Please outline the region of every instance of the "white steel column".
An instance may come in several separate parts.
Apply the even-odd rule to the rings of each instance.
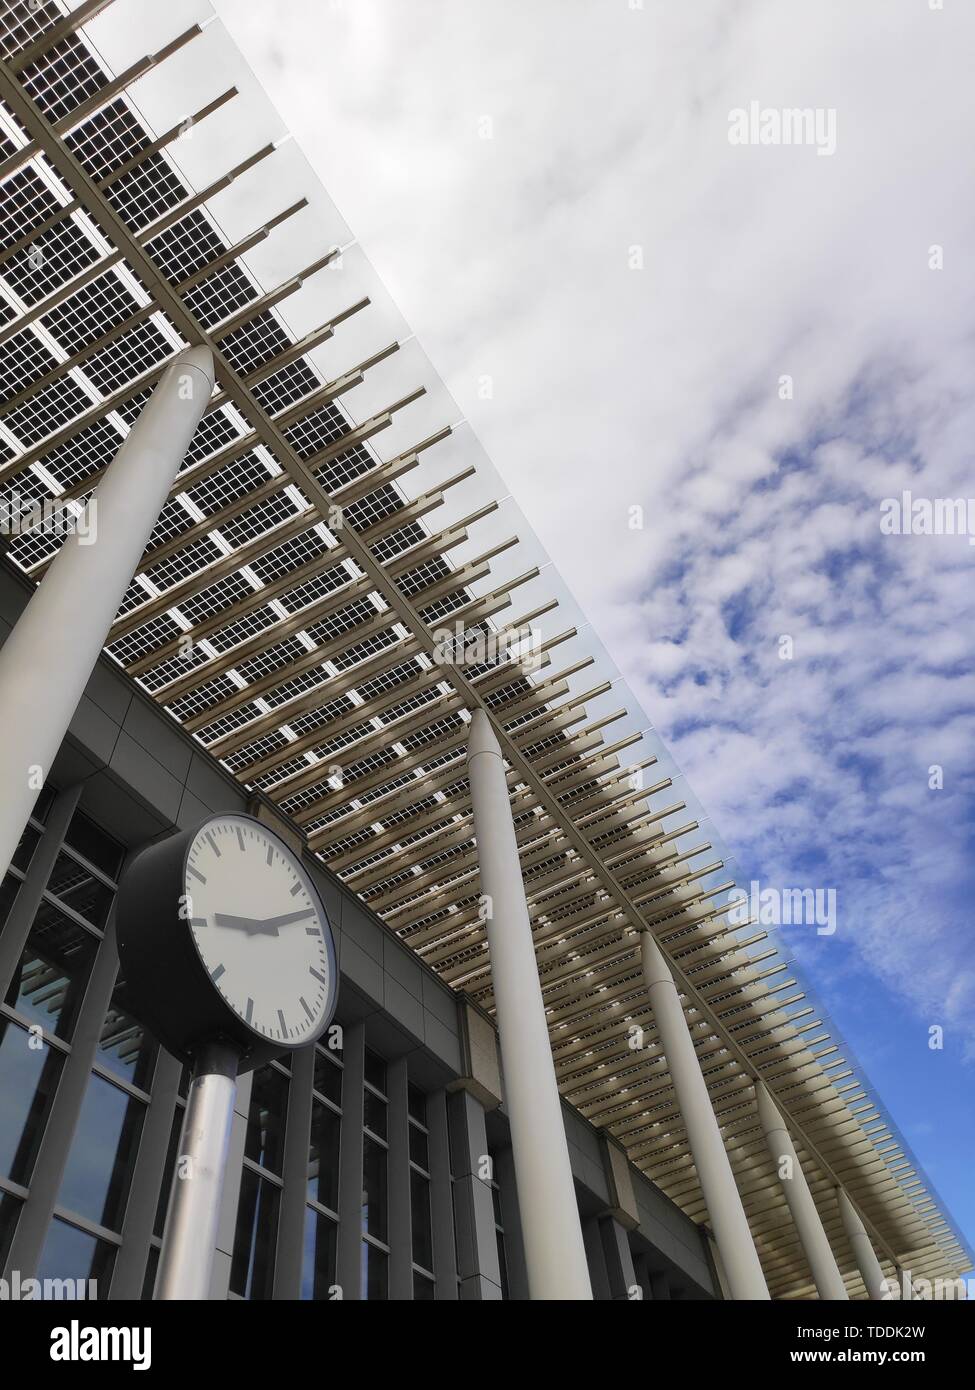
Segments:
[[[468,748],[468,764],[476,840],[504,1076],[505,1103],[510,1117],[511,1141],[531,1299],[589,1300],[592,1294],[530,924],[501,750],[487,715],[480,709],[473,711]]]
[[[861,1219],[849,1197],[841,1187],[837,1187],[836,1196],[844,1228],[848,1238],[869,1298],[876,1301],[884,1301],[888,1298],[887,1285],[883,1271]]]
[[[87,536],[70,532],[0,652],[0,788],[0,864],[5,872],[42,785],[50,769],[212,391],[214,376],[210,350],[199,346],[182,353],[170,363],[120,449],[102,477],[89,504]]]
[[[848,1294],[786,1125],[765,1085],[757,1080],[755,1089],[759,1116],[771,1156],[776,1166],[786,1199],[821,1300],[847,1300]]]
[[[650,930],[641,931],[643,975],[671,1078],[732,1297],[736,1300],[768,1300],[769,1294],[743,1206],[670,968]]]

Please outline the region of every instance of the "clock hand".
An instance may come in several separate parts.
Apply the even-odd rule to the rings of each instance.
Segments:
[[[214,919],[215,925],[244,930],[249,934],[259,933],[266,930],[265,922],[261,919],[238,916],[232,914],[214,913]],[[277,934],[277,929],[273,928],[273,934]]]
[[[310,908],[301,911],[297,911],[280,915],[266,919],[264,924],[265,928],[277,928],[307,919],[315,915],[314,910]]]
[[[265,919],[258,919],[228,914],[218,913],[214,914],[214,921],[216,925],[245,930],[249,934],[262,934],[277,935],[279,927],[305,920],[314,915],[314,909],[306,909]]]

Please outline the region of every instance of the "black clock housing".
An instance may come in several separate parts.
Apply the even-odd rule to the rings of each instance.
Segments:
[[[200,1048],[213,1042],[225,1042],[240,1054],[239,1073],[250,1071],[279,1056],[315,1041],[307,1037],[293,1045],[279,1039],[270,1039],[253,1029],[232,1009],[215,986],[197,948],[187,915],[180,915],[185,892],[188,853],[207,821],[191,829],[179,832],[138,852],[120,880],[116,903],[116,932],[121,971],[135,1010],[165,1048],[183,1062],[192,1065]],[[321,1036],[334,1014],[337,986],[334,945],[324,905],[307,875],[321,919],[329,957],[331,976],[331,998],[324,1020],[314,1036]],[[254,820],[263,836],[276,841],[284,855],[296,858],[290,848],[261,821],[234,813],[235,820]]]

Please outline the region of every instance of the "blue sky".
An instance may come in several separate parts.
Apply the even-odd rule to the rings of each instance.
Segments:
[[[936,499],[973,496],[972,311],[975,192],[969,175],[975,92],[967,66],[975,31],[972,7],[915,0],[698,1],[692,6],[622,0],[409,0],[293,0],[283,8],[216,0],[223,17],[718,827],[745,881],[836,888],[840,922],[835,936],[786,940],[971,1242],[975,1216],[969,1173],[975,1136],[975,949],[971,930],[975,681],[972,669],[973,549],[965,536],[882,535],[881,503],[905,489]],[[729,113],[756,100],[765,108],[806,107],[835,112],[836,149],[729,144]],[[944,1050],[928,1049],[931,1026],[944,1028]],[[644,529],[628,528],[631,506],[644,507]]]

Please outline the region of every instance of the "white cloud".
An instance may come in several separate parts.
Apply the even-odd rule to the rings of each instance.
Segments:
[[[842,935],[927,1019],[972,1029],[975,957],[966,929],[973,875],[964,827],[971,814],[974,679],[961,668],[971,655],[973,550],[963,538],[880,537],[879,502],[907,487],[924,496],[973,495],[970,314],[975,190],[968,176],[975,96],[969,70],[975,12],[959,4],[934,13],[920,0],[822,0],[806,7],[769,0],[628,6],[624,0],[496,0],[491,4],[388,0],[270,6],[216,3],[556,561],[742,864],[788,879],[814,853],[844,904]],[[837,151],[729,146],[727,112],[754,99],[767,106],[835,107]],[[780,661],[776,643],[785,632],[795,638],[795,660]],[[944,764],[945,790],[928,790],[929,764]],[[645,530],[627,530],[628,507],[645,507]],[[944,246],[945,270],[927,268],[932,244]],[[480,374],[494,376],[493,400],[478,399]],[[642,248],[643,270],[626,268],[630,247]],[[793,377],[794,400],[778,398],[782,375]],[[491,117],[493,139],[477,138],[481,117]]]

